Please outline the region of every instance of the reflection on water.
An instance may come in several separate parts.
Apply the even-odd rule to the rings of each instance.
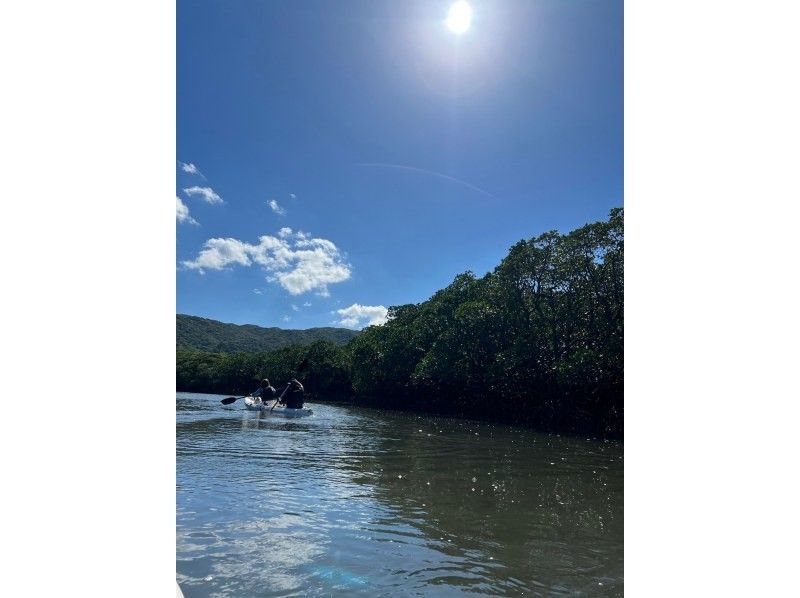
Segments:
[[[619,443],[556,437],[501,425],[366,409],[314,404],[314,416],[295,421],[244,410],[241,404],[223,407],[215,395],[177,394],[177,577],[186,596],[395,595],[449,596],[464,593],[500,595],[623,595],[623,450]]]

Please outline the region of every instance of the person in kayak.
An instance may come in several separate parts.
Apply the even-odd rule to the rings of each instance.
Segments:
[[[266,404],[266,402],[274,398],[276,393],[275,388],[271,386],[269,380],[266,378],[262,380],[261,384],[257,390],[253,392],[250,396],[255,397],[260,397],[262,404]]]
[[[298,409],[302,408],[304,403],[303,399],[304,395],[304,389],[301,383],[297,379],[293,378],[287,386],[286,394],[283,399],[280,400],[280,403],[291,409]]]

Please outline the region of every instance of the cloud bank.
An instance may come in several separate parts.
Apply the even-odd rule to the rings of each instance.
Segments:
[[[186,195],[191,197],[197,195],[201,197],[205,201],[210,204],[220,204],[224,203],[221,197],[210,187],[192,186],[194,187],[184,188],[183,190]]]
[[[354,304],[346,308],[340,309],[335,312],[341,316],[338,324],[351,328],[361,328],[372,325],[380,325],[386,323],[388,309],[382,305],[374,306],[367,306],[358,304]]]
[[[180,198],[176,196],[176,219],[178,223],[186,223],[196,225],[200,224],[190,216],[188,207],[182,202]]]
[[[203,272],[207,270],[220,270],[236,265],[247,267],[258,264],[269,274],[267,281],[277,283],[294,296],[313,291],[322,296],[329,296],[329,285],[349,280],[352,267],[344,261],[344,256],[333,242],[301,232],[292,233],[283,228],[279,237],[267,235],[261,236],[258,244],[251,244],[232,238],[214,238],[207,240],[196,258],[182,263],[185,268]]]

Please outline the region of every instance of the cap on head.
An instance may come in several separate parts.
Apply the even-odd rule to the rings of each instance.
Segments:
[[[268,379],[266,378],[262,380],[262,386],[266,387],[270,386],[270,383]]]

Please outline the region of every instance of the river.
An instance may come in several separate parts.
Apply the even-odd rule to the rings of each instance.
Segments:
[[[340,405],[306,403],[315,413],[309,418],[289,420],[244,410],[243,401],[223,407],[218,396],[178,392],[176,402],[177,498],[177,579],[187,598],[206,596],[453,596],[462,594],[551,596],[558,595],[622,596],[623,592],[623,443],[549,435],[506,425]]]

